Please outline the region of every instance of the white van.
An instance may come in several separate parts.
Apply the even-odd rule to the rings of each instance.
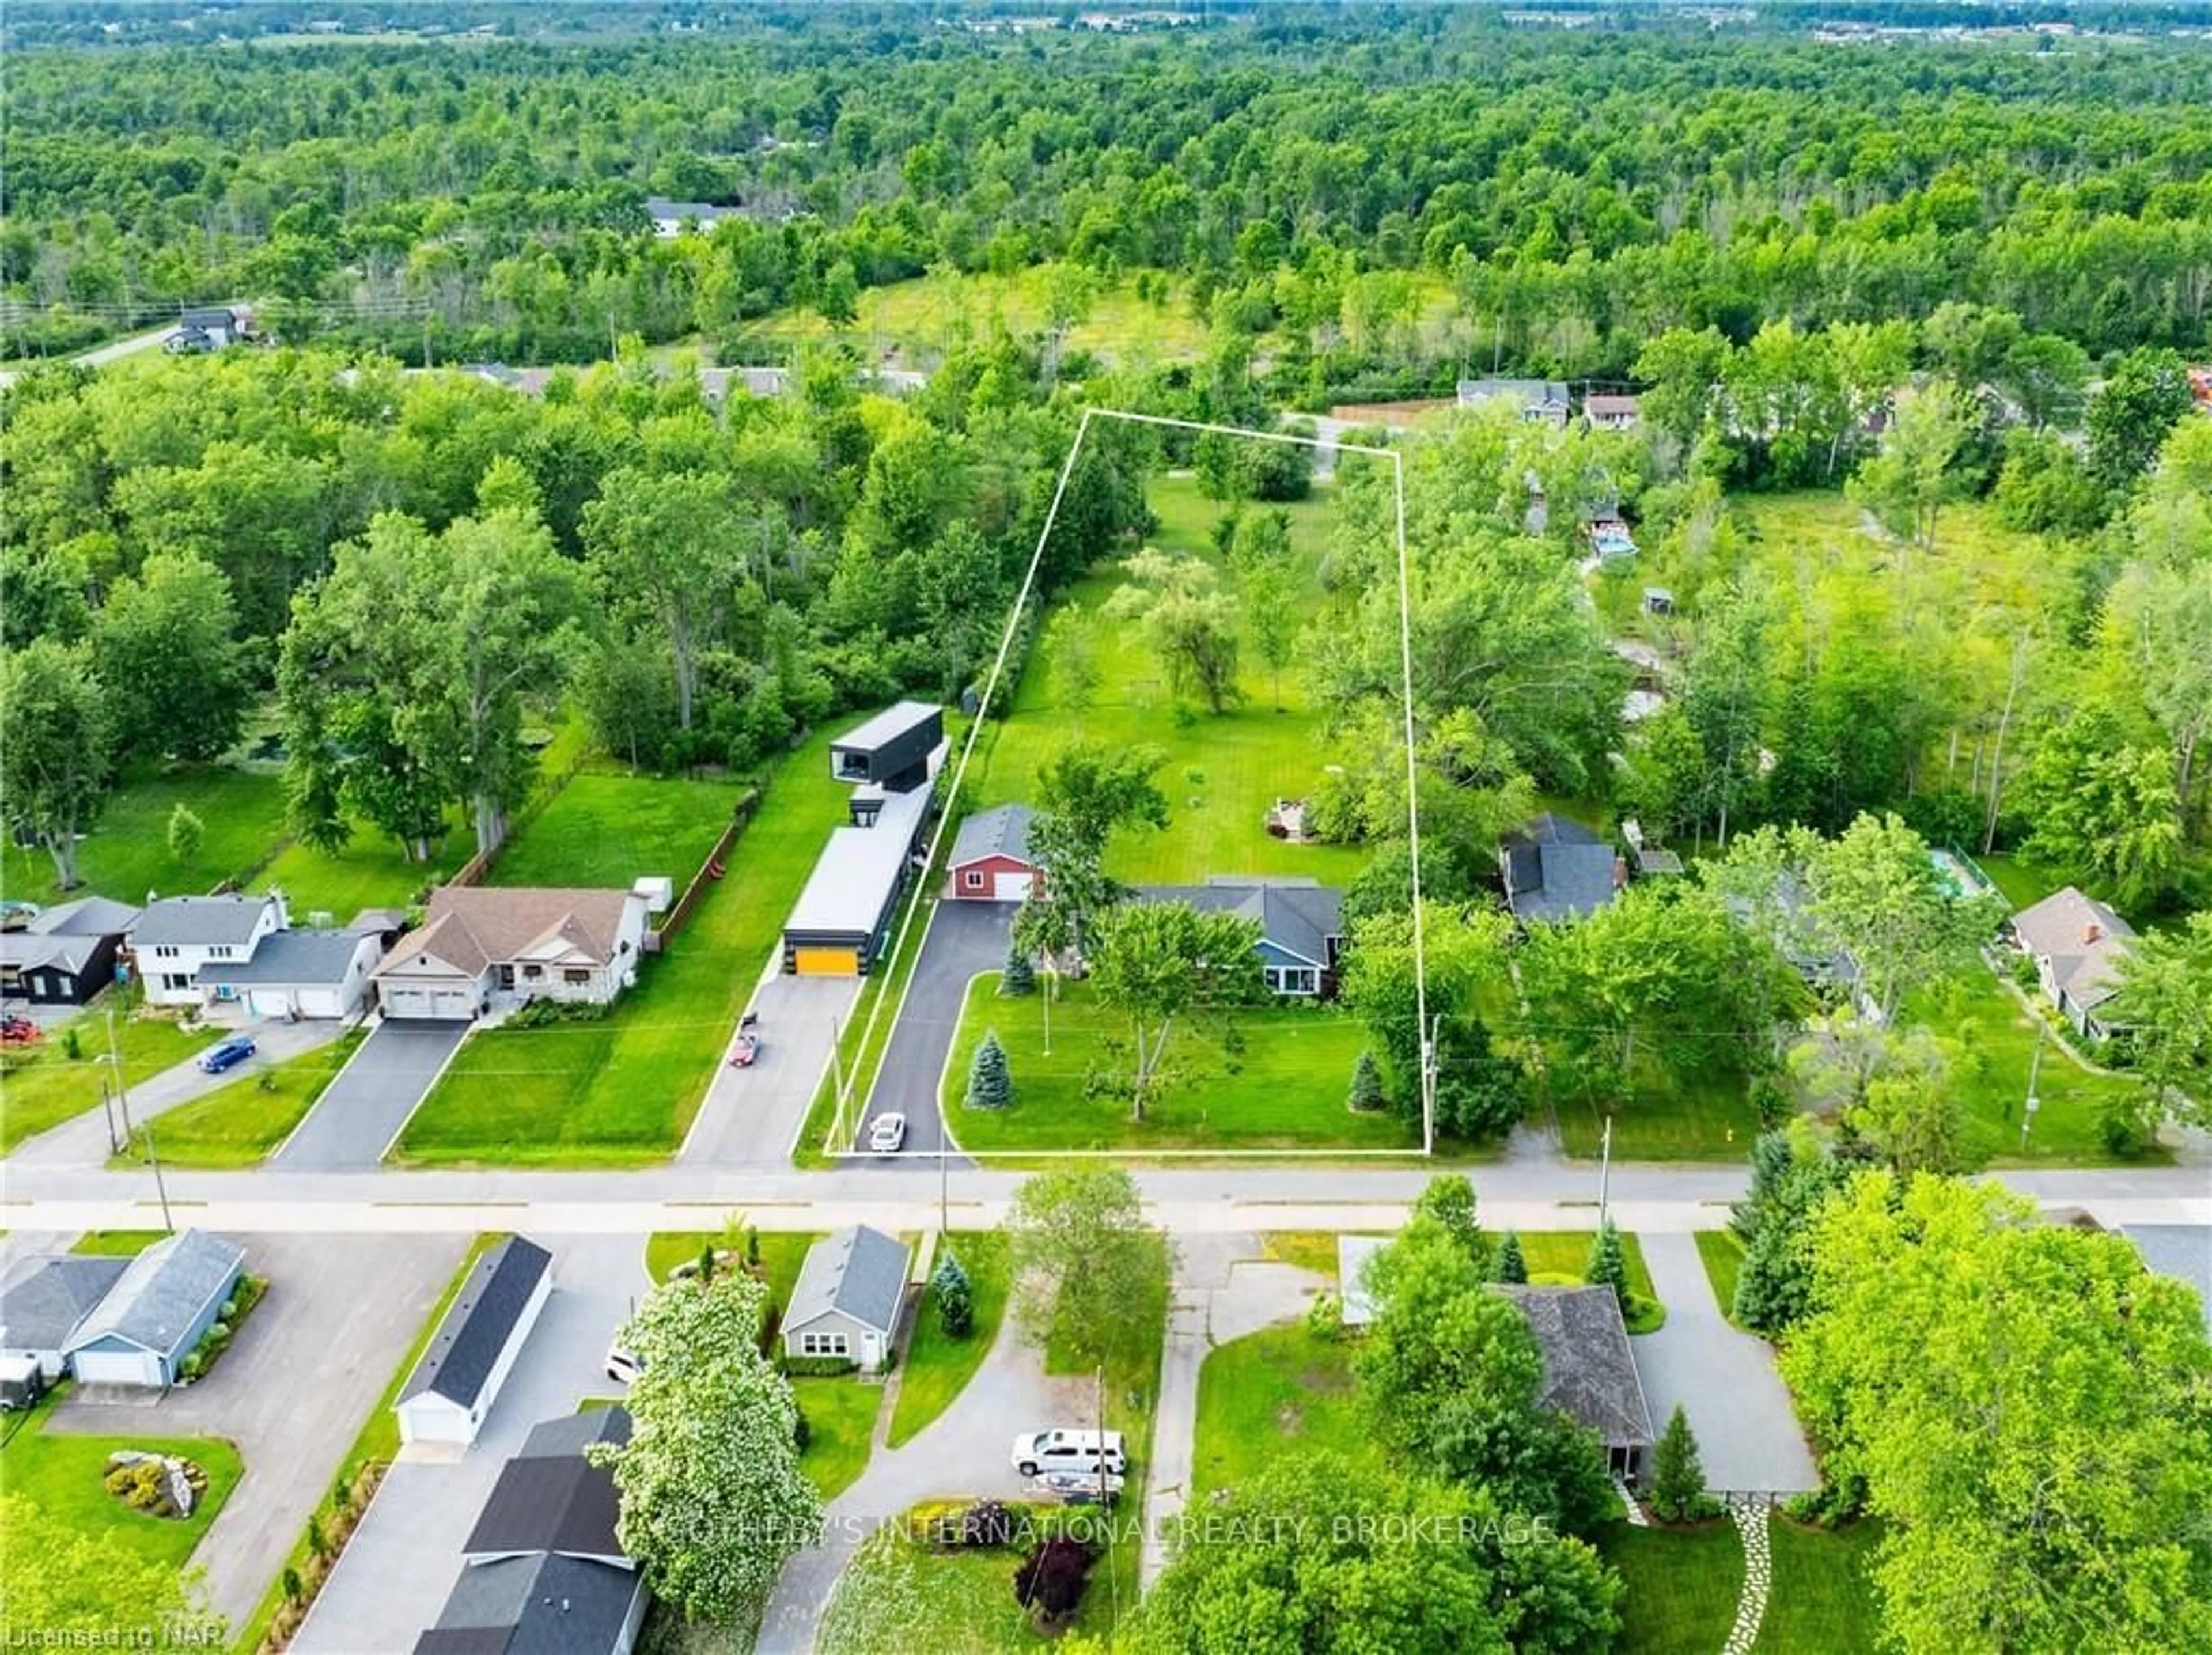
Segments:
[[[1054,1429],[1024,1434],[1014,1439],[1012,1464],[1021,1476],[1030,1477],[1057,1472],[1097,1473],[1103,1461],[1105,1470],[1119,1477],[1127,1470],[1121,1433]]]

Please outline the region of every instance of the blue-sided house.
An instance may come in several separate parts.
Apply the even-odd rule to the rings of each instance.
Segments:
[[[152,1244],[133,1259],[94,1308],[70,1334],[64,1353],[78,1382],[161,1389],[175,1384],[184,1359],[219,1317],[222,1307],[233,1294],[243,1272],[244,1250],[206,1232],[192,1228]]]
[[[1146,902],[1182,902],[1200,911],[1232,913],[1257,922],[1261,934],[1255,948],[1261,958],[1265,984],[1272,993],[1288,998],[1334,999],[1342,946],[1342,891],[1306,879],[1268,879],[1216,876],[1200,886],[1144,886],[1137,894]]]

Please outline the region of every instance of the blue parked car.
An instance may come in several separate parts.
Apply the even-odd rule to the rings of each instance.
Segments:
[[[255,1043],[248,1037],[238,1037],[224,1040],[206,1052],[198,1060],[199,1068],[210,1074],[222,1073],[255,1054]]]

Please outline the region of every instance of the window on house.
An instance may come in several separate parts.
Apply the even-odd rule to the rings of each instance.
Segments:
[[[1317,991],[1316,972],[1310,968],[1286,968],[1280,974],[1280,989],[1282,992],[1294,994],[1312,994]]]
[[[526,964],[523,967],[522,974],[525,978],[533,980],[542,978],[544,974],[542,966],[535,964]]]
[[[562,974],[563,982],[571,985],[583,985],[590,983],[592,974],[589,969],[565,969]]]
[[[801,1335],[801,1354],[809,1357],[845,1357],[849,1355],[848,1336],[842,1332],[805,1332]]]
[[[192,988],[192,978],[191,974],[167,973],[162,975],[161,981],[165,991],[181,991]]]
[[[1263,976],[1266,987],[1271,990],[1279,990],[1281,987],[1281,972],[1275,968],[1268,967],[1264,970]]]
[[[966,888],[972,890],[979,890],[984,887],[985,875],[981,870],[969,870],[965,873],[964,879]]]

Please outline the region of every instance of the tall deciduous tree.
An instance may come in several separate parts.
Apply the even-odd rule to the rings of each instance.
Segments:
[[[1203,912],[1181,902],[1133,902],[1109,909],[1094,921],[1087,955],[1093,985],[1101,1003],[1127,1018],[1133,1043],[1132,1111],[1140,1122],[1178,1019],[1200,1018],[1256,1001],[1263,993],[1257,947],[1259,922],[1231,913]]]
[[[1352,946],[1346,952],[1340,992],[1344,1003],[1359,1016],[1388,1062],[1390,1098],[1402,1119],[1419,1123],[1424,1103],[1421,1082],[1422,1043],[1418,985],[1425,977],[1430,1013],[1443,1020],[1436,1038],[1437,1129],[1448,1134],[1475,1139],[1504,1132],[1519,1115],[1518,1074],[1510,1063],[1492,1054],[1490,1035],[1474,1004],[1479,989],[1503,976],[1511,922],[1501,913],[1484,909],[1459,910],[1425,898],[1421,937],[1424,971],[1417,967],[1412,912],[1401,910],[1380,912],[1357,922]]]
[[[184,1569],[43,1509],[24,1493],[12,1488],[0,1495],[0,1527],[11,1539],[0,1551],[0,1598],[6,1605],[6,1626],[20,1634],[35,1630],[42,1645],[57,1647],[121,1646],[162,1631],[179,1643],[223,1645],[224,1622],[205,1608],[204,1569]],[[133,1515],[134,1524],[161,1520]],[[90,1497],[106,1499],[95,1487]]]
[[[2125,1025],[2133,1067],[2145,1085],[2142,1121],[2147,1135],[2169,1116],[2201,1126],[2212,1119],[2212,914],[2197,913],[2179,928],[2143,934],[2121,955],[2118,967],[2119,988],[2113,1007],[2116,1020]]]
[[[822,1502],[799,1468],[795,1405],[790,1387],[758,1348],[767,1289],[746,1271],[727,1271],[713,1278],[673,1283],[650,1294],[618,1336],[623,1348],[641,1357],[642,1368],[625,1399],[634,1426],[627,1445],[596,1445],[586,1451],[593,1463],[611,1468],[621,1503],[617,1531],[628,1554],[641,1564],[655,1593],[695,1619],[729,1622],[763,1605],[787,1558],[819,1540]]]
[[[2110,489],[2124,489],[2134,484],[2151,466],[2168,434],[2192,409],[2192,397],[2182,358],[2173,350],[2142,347],[2128,353],[2115,365],[2088,405],[2087,422],[2092,466]]]
[[[2125,1238],[2038,1222],[2032,1204],[1996,1187],[1869,1171],[1822,1214],[1814,1238],[1813,1311],[1796,1328],[1781,1360],[1831,1481],[1886,1523],[1872,1568],[1887,1634],[1905,1651],[2188,1649],[2212,1642],[2212,1460],[2207,1457],[2203,1388],[2212,1362],[2197,1296],[2185,1283],[2148,1273]]]
[[[1176,692],[1196,695],[1217,715],[1243,698],[1237,678],[1239,631],[1235,597],[1220,588],[1214,569],[1206,563],[1147,549],[1124,563],[1129,580],[1108,599],[1106,613],[1139,626]]]
[[[1972,413],[1964,397],[1948,384],[1938,381],[1904,401],[1882,435],[1877,452],[1860,466],[1848,487],[1852,498],[1866,507],[1894,538],[1924,553],[1936,550],[1937,521],[1942,507],[1963,493],[1963,484],[1953,470],[1972,426]]]
[[[1018,1187],[1005,1224],[1015,1287],[1012,1308],[1024,1337],[1041,1349],[1056,1342],[1085,1364],[1097,1363],[1134,1346],[1158,1307],[1152,1284],[1157,1276],[1164,1239],[1143,1223],[1134,1181],[1119,1169],[1080,1169],[1036,1173]]]
[[[1094,708],[1103,676],[1091,619],[1079,605],[1072,603],[1055,610],[1042,635],[1040,649],[1056,703],[1073,714],[1079,730],[1081,719]]]
[[[112,724],[106,690],[94,675],[87,648],[43,638],[0,656],[0,794],[10,821],[27,826],[52,857],[58,885],[65,890],[77,885],[76,837],[91,825],[112,787]]]
[[[1886,1022],[1892,1019],[1905,995],[1959,967],[1994,932],[1997,912],[1987,900],[1959,897],[1946,885],[1923,839],[1894,814],[1857,817],[1840,836],[1815,848],[1804,873],[1814,921],[1856,964],[1861,985]]]
[[[100,612],[94,634],[94,661],[114,710],[118,747],[125,753],[206,760],[222,752],[236,739],[249,689],[234,630],[236,618],[228,580],[216,566],[191,552],[155,554],[136,575],[118,581]]]
[[[2013,806],[2033,826],[2022,847],[2027,853],[2069,871],[2082,882],[2103,887],[2125,905],[2136,905],[2158,896],[2172,883],[2182,867],[2185,849],[2179,784],[2172,753],[2166,747],[2128,740],[2121,721],[2106,707],[2081,708],[2045,730],[2013,788]]]
[[[1295,660],[1297,633],[1297,618],[1292,569],[1284,562],[1277,561],[1257,565],[1243,576],[1241,587],[1244,612],[1256,656],[1270,671],[1272,699],[1276,711],[1282,710],[1281,679],[1283,670]]]
[[[641,605],[666,636],[674,674],[679,726],[690,729],[698,686],[698,654],[730,596],[741,567],[741,519],[726,476],[696,471],[662,473],[627,466],[605,477],[599,496],[584,510],[581,530],[611,604]]]

